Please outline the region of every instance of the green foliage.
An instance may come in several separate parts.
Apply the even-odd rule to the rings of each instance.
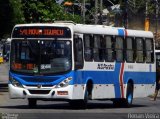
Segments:
[[[1,26],[0,33],[0,39],[4,36],[8,36],[8,34],[10,34],[12,29],[15,24],[24,23],[28,23],[47,22],[52,22],[55,20],[67,20],[71,21],[71,20],[77,23],[82,23],[82,19],[81,14],[82,11],[81,6],[68,6],[60,5],[55,2],[55,0],[0,0],[0,28]],[[130,11],[133,13],[138,14],[140,13],[145,14],[146,4],[146,0],[110,0],[115,4],[120,4],[121,6],[121,11],[125,11],[126,10],[126,6],[125,2],[127,1],[127,6],[130,13]],[[93,0],[85,0],[86,3],[90,3],[91,5],[87,11],[86,10],[85,19],[86,23],[93,23],[94,21],[95,11],[94,7],[95,1]],[[153,18],[155,15],[155,11],[156,5],[155,0],[148,0],[148,14],[152,16]],[[74,3],[83,2],[83,0],[64,0],[65,3],[65,1],[69,1]],[[102,1],[106,4],[104,4],[104,8],[108,7],[105,0]],[[159,2],[160,4],[160,0],[156,0]]]
[[[1,26],[0,33],[0,38],[7,38],[11,32],[14,25],[18,23],[23,23],[24,21],[23,13],[21,9],[22,6],[21,1],[22,0],[1,0],[0,3],[0,28]]]
[[[26,19],[26,22],[53,22],[55,20],[73,20],[75,22],[80,22],[80,17],[67,12],[67,10],[65,13],[65,9],[64,6],[61,6],[54,1],[52,0],[42,0],[38,1],[32,0],[27,0],[23,1],[24,14]]]
[[[155,13],[156,3],[154,0],[128,0],[128,6],[130,10],[134,13],[137,13],[142,10],[145,11],[146,7],[146,2],[148,2],[148,14],[155,14],[154,11]],[[160,2],[160,0],[156,0],[158,1],[159,4]]]
[[[12,10],[12,21],[11,21],[13,24],[24,23],[25,21],[23,14],[21,0],[9,0],[9,4]]]

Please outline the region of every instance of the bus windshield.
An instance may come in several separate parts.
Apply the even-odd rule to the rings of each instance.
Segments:
[[[68,40],[62,40],[58,39],[52,40],[21,40],[17,39],[19,40],[13,40],[11,46],[11,70],[15,72],[21,73],[34,74],[39,74],[43,75],[47,74],[62,73],[69,71],[71,68],[71,42]]]

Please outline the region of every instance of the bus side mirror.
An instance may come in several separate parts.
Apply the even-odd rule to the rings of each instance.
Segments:
[[[81,64],[77,62],[75,62],[75,70],[82,69],[83,66]]]

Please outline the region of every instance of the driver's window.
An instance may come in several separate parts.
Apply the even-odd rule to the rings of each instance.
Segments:
[[[75,61],[75,68],[78,69],[82,69],[83,67],[83,53],[82,40],[81,38],[74,38],[74,51],[75,57],[74,55],[75,59],[74,57]]]

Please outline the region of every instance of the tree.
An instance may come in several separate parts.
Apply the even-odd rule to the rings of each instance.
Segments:
[[[11,24],[10,20],[11,22],[11,11],[10,13],[11,10],[9,4],[9,0],[1,0],[0,3],[0,28],[1,26],[0,31],[0,38],[3,38],[4,34],[6,34],[10,31],[8,29],[10,28]]]
[[[64,13],[65,9],[64,11],[64,6],[61,6],[54,1],[52,0],[23,0],[23,5],[24,15],[27,23],[28,21],[28,23],[35,22],[53,22],[55,20],[72,20],[76,22],[80,22],[80,17],[76,15],[73,16],[71,13],[65,12]]]
[[[23,13],[22,8],[23,7],[21,2],[23,1],[21,0],[8,0],[10,1],[9,4],[11,8],[12,13],[11,18],[12,16],[12,23],[15,24],[19,24],[17,23],[21,24],[19,23],[24,23],[25,21]]]
[[[10,36],[12,29],[15,24],[22,23],[24,22],[23,12],[21,10],[21,0],[1,0],[0,3],[0,28],[1,26],[0,33],[0,38],[6,38]]]

